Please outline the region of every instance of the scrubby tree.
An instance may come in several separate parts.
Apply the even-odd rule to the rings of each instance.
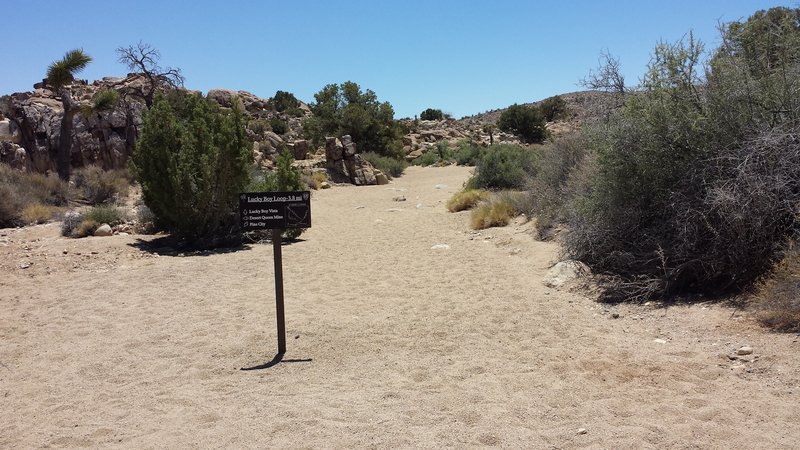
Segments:
[[[500,130],[513,133],[517,135],[524,141],[528,143],[540,143],[547,137],[546,122],[544,115],[539,108],[515,104],[506,109],[501,115],[498,121],[498,126]]]
[[[587,77],[581,80],[580,84],[590,90],[598,90],[623,95],[628,92],[628,88],[625,83],[625,79],[621,71],[620,62],[619,58],[612,55],[605,50],[600,56],[598,68],[589,72]]]
[[[159,65],[161,56],[160,52],[149,44],[140,41],[136,44],[125,47],[117,47],[118,61],[123,64],[130,70],[143,75],[147,83],[139,85],[130,85],[126,87],[128,94],[137,96],[143,100],[148,108],[152,107],[155,94],[159,89],[172,89],[183,87],[184,79],[179,68],[168,67],[164,68]]]
[[[325,136],[336,135],[334,136],[351,135],[360,152],[373,152],[381,155],[399,158],[403,157],[400,127],[394,119],[394,111],[390,103],[378,101],[376,94],[370,90],[362,91],[358,84],[349,81],[339,85],[330,83],[315,95],[315,103],[310,105],[314,116],[304,123],[305,132],[317,144],[321,144]]]
[[[280,90],[277,90],[272,100],[274,109],[279,112],[291,111],[299,107],[299,101],[292,93]]]
[[[568,111],[566,103],[561,96],[552,96],[542,101],[539,106],[547,122],[551,122],[557,120],[566,119]]]
[[[444,120],[444,113],[439,109],[428,108],[419,115],[421,120]]]
[[[132,169],[140,182],[145,203],[155,215],[158,222],[179,237],[187,239],[193,246],[213,246],[215,238],[229,234],[234,225],[238,194],[243,191],[249,179],[250,145],[247,140],[241,112],[235,108],[225,112],[199,95],[174,91],[167,96],[157,94],[152,108],[144,114],[142,131],[132,161]]]

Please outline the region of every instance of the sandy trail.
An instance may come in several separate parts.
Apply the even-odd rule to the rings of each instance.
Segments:
[[[313,225],[302,241],[283,248],[288,346],[284,362],[265,369],[241,371],[271,361],[276,349],[271,245],[254,245],[238,252],[160,256],[133,246],[141,235],[71,240],[59,238],[57,224],[0,232],[0,447],[123,447],[132,448],[195,447],[459,447],[488,446],[540,448],[800,448],[800,344],[796,335],[769,334],[752,323],[743,312],[710,303],[676,307],[604,306],[578,293],[549,289],[540,282],[550,265],[558,260],[558,245],[533,241],[529,223],[475,233],[468,229],[468,213],[447,214],[443,204],[469,176],[469,168],[414,168],[388,186],[342,187],[313,193]],[[731,360],[727,356],[744,344],[756,348],[749,361]]]

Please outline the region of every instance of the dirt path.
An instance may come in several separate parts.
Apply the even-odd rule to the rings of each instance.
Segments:
[[[443,205],[468,177],[468,168],[414,168],[388,186],[335,188],[313,194],[313,225],[302,241],[283,248],[289,350],[283,362],[267,369],[241,371],[271,361],[276,351],[271,245],[255,245],[237,252],[186,255],[152,254],[134,246],[140,235],[70,240],[59,238],[57,224],[0,232],[0,448],[85,446],[142,448],[173,447],[443,447],[490,446],[540,448],[800,448],[800,344],[796,335],[767,334],[739,311],[711,304],[673,307],[603,306],[580,294],[546,288],[540,281],[560,251],[556,245],[532,240],[529,223],[475,233],[468,229],[468,213],[448,214]],[[756,353],[734,361],[728,356],[742,345],[752,346]]]

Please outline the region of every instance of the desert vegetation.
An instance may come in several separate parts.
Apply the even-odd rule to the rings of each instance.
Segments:
[[[131,166],[141,186],[144,202],[156,217],[158,223],[177,236],[195,245],[212,245],[218,238],[230,235],[236,227],[237,198],[249,181],[249,169],[251,161],[250,146],[246,139],[241,112],[237,108],[224,112],[198,95],[173,91],[170,95],[157,97],[153,106],[144,116],[142,133]]]
[[[400,126],[394,118],[394,110],[389,102],[379,102],[376,93],[368,89],[363,92],[358,84],[349,81],[339,85],[331,83],[315,94],[315,103],[309,105],[314,115],[304,123],[305,134],[317,145],[322,145],[325,136],[337,136],[350,135],[361,153],[371,152],[397,159],[403,158]]]

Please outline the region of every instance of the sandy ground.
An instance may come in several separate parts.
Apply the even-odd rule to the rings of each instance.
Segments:
[[[283,247],[288,347],[283,363],[249,371],[272,360],[276,352],[272,245],[256,244],[240,251],[193,254],[148,251],[136,243],[153,237],[127,236],[75,240],[58,237],[58,224],[0,231],[0,448],[69,447],[181,448],[186,447],[268,448],[437,447],[590,448],[800,448],[800,341],[797,335],[770,334],[757,326],[745,312],[714,303],[670,307],[596,304],[587,294],[547,288],[541,282],[549,266],[559,259],[558,245],[534,241],[527,223],[475,233],[468,228],[468,213],[448,214],[443,204],[470,175],[467,168],[414,168],[388,186],[341,187],[313,193],[313,226],[300,242]],[[728,357],[744,344],[754,347],[755,354],[735,361]]]

